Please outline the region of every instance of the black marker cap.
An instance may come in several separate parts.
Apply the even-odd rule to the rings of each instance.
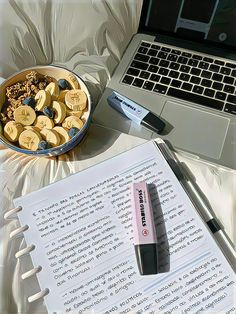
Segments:
[[[148,113],[143,119],[141,123],[141,125],[142,125],[153,131],[157,133],[161,133],[165,126],[165,123],[157,116],[151,112],[148,112]]]
[[[145,244],[135,245],[135,250],[137,262],[140,274],[143,275],[148,275],[157,274],[158,272],[158,256],[157,245],[156,243],[152,243],[150,244]]]

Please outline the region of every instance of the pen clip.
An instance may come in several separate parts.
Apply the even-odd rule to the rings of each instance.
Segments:
[[[155,142],[157,146],[160,150],[162,154],[165,159],[176,176],[179,181],[182,181],[186,179],[186,178],[182,170],[181,169],[180,165],[174,154],[170,149],[167,144],[168,143],[162,140],[163,139],[159,139],[155,141]]]

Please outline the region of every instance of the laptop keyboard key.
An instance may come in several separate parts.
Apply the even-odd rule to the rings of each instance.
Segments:
[[[226,93],[220,92],[216,92],[215,98],[222,100],[225,100],[226,98]]]
[[[164,85],[160,84],[156,84],[153,90],[153,91],[163,94],[167,93],[166,92],[168,87]]]
[[[224,65],[225,63],[223,61],[219,60],[215,60],[214,63],[218,65]]]
[[[144,62],[149,62],[147,61],[151,58],[148,56],[143,54],[137,53],[134,58],[136,60]]]
[[[201,77],[209,79],[211,78],[212,74],[211,72],[204,70],[203,70],[201,74]]]
[[[167,60],[172,61],[176,61],[178,57],[178,56],[173,54],[169,54],[167,58]]]
[[[225,75],[229,75],[231,71],[231,69],[225,67],[221,67],[220,72],[221,73]]]
[[[161,48],[159,45],[153,44],[152,43],[151,48],[158,50]]]
[[[154,86],[155,83],[149,81],[145,81],[145,83],[143,85],[143,89],[150,90],[152,90]]]
[[[236,68],[236,64],[232,63],[226,63],[225,66],[231,68]]]
[[[236,105],[228,104],[228,102],[225,106],[225,107],[224,111],[235,115],[236,113]]]
[[[148,47],[150,47],[151,44],[147,42],[142,41],[141,44],[141,46]]]
[[[196,54],[192,56],[192,58],[197,60],[201,60],[204,58],[201,56]]]
[[[191,54],[186,52],[182,52],[182,56],[189,58],[191,58],[192,55]]]
[[[127,74],[135,76],[138,76],[140,72],[140,70],[133,68],[130,67],[127,72]]]
[[[134,86],[138,87],[142,87],[144,80],[139,78],[135,78],[132,84]]]
[[[178,80],[173,79],[171,83],[171,86],[179,88],[181,86],[182,82]]]
[[[192,84],[184,82],[185,83],[183,83],[181,88],[188,91],[192,91],[191,90],[193,86]]]
[[[133,81],[135,79],[131,76],[127,75],[126,74],[122,81],[123,83],[128,84],[130,85]]]
[[[199,76],[201,72],[201,70],[197,68],[192,68],[190,72],[190,73],[194,75]]]
[[[144,54],[146,54],[148,50],[148,48],[144,47],[143,48],[143,44],[140,48],[139,46],[138,52]]]
[[[149,71],[155,73],[158,71],[159,67],[154,65],[149,65],[148,70]]]
[[[224,83],[228,84],[232,84],[233,86],[234,82],[234,78],[229,76],[225,76],[223,80]]]
[[[169,85],[171,81],[171,79],[167,77],[162,77],[160,81],[160,83],[167,85]]]
[[[187,82],[188,80],[189,82],[190,76],[189,74],[181,73],[179,79]]]
[[[200,78],[196,76],[192,76],[190,80],[190,82],[195,84],[199,84],[201,80]]]
[[[156,57],[158,51],[150,48],[147,53],[147,55]]]
[[[177,89],[170,87],[167,92],[167,95],[171,96],[196,103],[212,108],[219,110],[222,110],[224,105],[224,103],[218,100],[214,99],[210,99],[201,95],[191,93],[186,91],[182,91],[181,89]]]
[[[178,63],[172,62],[171,63],[169,67],[170,69],[177,70],[181,67],[180,66]]]
[[[204,88],[200,86],[196,86],[196,84],[193,88],[193,92],[197,93],[198,94],[202,94],[204,89]]]
[[[202,86],[207,87],[211,87],[212,82],[211,81],[211,80],[206,79],[202,79],[201,84]]]
[[[165,52],[170,52],[172,50],[170,48],[166,47],[162,47],[161,50]]]
[[[158,65],[160,59],[153,57],[151,57],[149,61],[149,63],[154,65]]]
[[[218,73],[220,69],[221,68],[217,65],[213,64],[211,64],[209,68],[212,72],[214,72]]]
[[[147,70],[148,66],[148,64],[138,61],[134,61],[136,60],[132,61],[131,65],[130,66],[135,68],[143,70]]]
[[[212,77],[212,79],[216,81],[221,82],[223,78],[223,75],[215,73],[214,73]]]
[[[206,88],[204,91],[204,95],[205,95],[209,97],[214,97],[215,93],[215,91],[211,89]]]
[[[236,96],[234,95],[228,95],[227,100],[229,102],[236,104]]]
[[[160,75],[155,74],[151,74],[150,80],[151,80],[155,82],[159,82],[159,81],[161,77]]]
[[[177,60],[177,62],[183,64],[187,64],[188,59],[186,57],[180,56]]]
[[[150,75],[150,73],[145,71],[141,71],[140,75],[138,76],[141,78],[148,79]]]
[[[236,77],[236,70],[232,70],[231,75],[231,76]]]
[[[181,71],[187,73],[189,73],[190,69],[190,67],[185,65],[181,65],[180,70]]]
[[[201,63],[200,61],[198,67],[199,65],[199,68],[207,70],[209,68],[209,64],[206,62],[201,61]]]
[[[188,64],[190,66],[197,67],[198,65],[198,61],[193,59],[189,59]]]
[[[165,60],[161,60],[159,64],[159,66],[164,67],[168,67],[170,63],[170,62]]]
[[[205,57],[204,56],[203,61],[210,63],[213,63],[214,60],[212,58]]]
[[[220,91],[223,89],[223,84],[222,83],[214,82],[212,86],[212,88]]]
[[[230,85],[225,85],[224,88],[224,92],[233,94],[235,91],[235,87],[234,87]]]
[[[161,51],[158,53],[158,57],[162,59],[166,59],[168,55],[166,52]]]
[[[176,49],[172,49],[171,52],[172,53],[177,55],[181,55],[181,51]]]
[[[171,70],[169,74],[170,77],[174,78],[178,78],[179,76],[179,72]]]
[[[162,75],[167,76],[169,72],[170,71],[165,68],[160,68],[158,72],[158,73]]]

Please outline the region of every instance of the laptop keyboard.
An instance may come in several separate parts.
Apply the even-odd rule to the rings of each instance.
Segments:
[[[180,50],[143,41],[138,48],[135,55],[122,79],[122,83],[126,84],[152,92],[156,92],[165,95],[176,97],[180,99],[200,104],[204,106],[226,112],[231,114],[236,115],[236,63],[225,62],[217,59]]]

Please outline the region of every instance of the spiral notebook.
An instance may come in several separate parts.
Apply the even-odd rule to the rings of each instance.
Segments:
[[[17,253],[16,257],[21,258],[26,254],[30,253],[34,268],[21,275],[26,284],[28,277],[36,276],[41,290],[27,299],[30,302],[43,298],[49,313],[81,313],[85,312],[104,313],[124,313],[133,312],[138,313],[160,311],[164,313],[175,311],[198,313],[202,311],[231,313],[235,311],[234,288],[234,271],[224,251],[217,241],[215,235],[221,232],[214,218],[206,220],[190,199],[182,183],[184,179],[173,156],[169,155],[164,142],[158,139],[138,146],[103,162],[27,195],[14,200],[15,209],[10,210],[5,217],[17,212],[21,226],[11,233],[11,238],[23,233],[28,246]],[[133,243],[133,235],[130,188],[132,183],[144,181],[150,184],[150,190],[157,232],[159,269],[156,275],[141,276],[138,270]]]

